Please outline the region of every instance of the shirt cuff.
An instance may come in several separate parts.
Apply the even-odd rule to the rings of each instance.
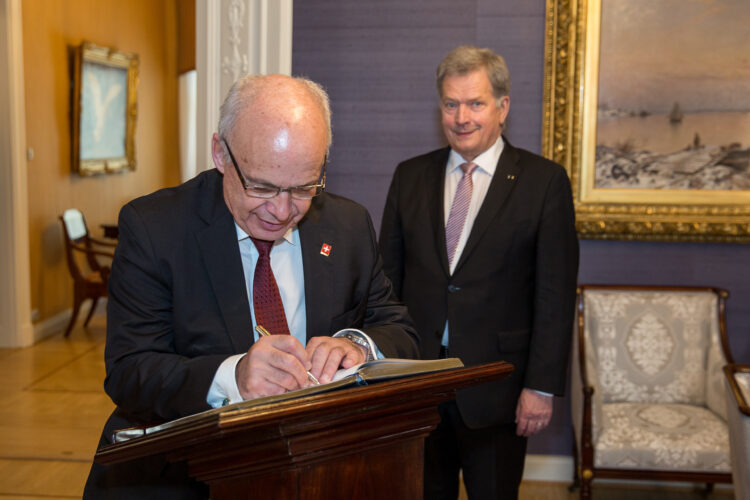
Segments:
[[[370,351],[374,355],[374,359],[384,359],[385,356],[379,349],[372,339],[366,334],[362,331],[357,329],[352,328],[348,328],[336,332],[332,337],[337,338],[344,336],[348,334],[351,335],[356,336],[362,339],[369,345]]]
[[[243,400],[239,392],[235,375],[236,366],[239,361],[246,353],[231,356],[223,361],[217,370],[207,395],[206,401],[212,408],[216,408],[230,404],[239,402]]]
[[[549,393],[537,390],[529,389],[543,396],[553,397],[554,395],[551,393]]]

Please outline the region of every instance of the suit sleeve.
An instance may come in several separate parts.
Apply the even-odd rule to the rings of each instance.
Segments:
[[[558,166],[547,187],[537,235],[533,332],[531,340],[525,387],[559,395],[564,393],[567,367],[574,316],[579,256],[579,248],[575,225],[575,216],[569,179],[563,168]]]
[[[105,390],[120,409],[133,417],[146,421],[173,419],[208,409],[206,395],[214,375],[225,355],[186,356],[177,352],[172,307],[173,294],[169,266],[161,263],[152,245],[149,231],[133,205],[126,205],[121,212],[119,220],[120,236],[108,285],[107,340],[105,352],[106,371]]]
[[[385,273],[392,283],[395,292],[398,297],[402,297],[402,288],[404,268],[404,241],[403,232],[399,210],[399,169],[397,168],[392,180],[387,197],[382,217],[379,242],[380,251],[383,259]]]

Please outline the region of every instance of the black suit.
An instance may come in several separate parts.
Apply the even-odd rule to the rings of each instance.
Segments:
[[[385,206],[380,237],[380,246],[386,273],[391,279],[397,294],[406,304],[421,336],[421,355],[425,358],[438,358],[445,324],[449,322],[449,354],[462,359],[466,366],[501,360],[511,362],[516,367],[508,379],[457,391],[456,405],[465,425],[472,430],[514,423],[516,402],[523,387],[558,395],[563,393],[573,318],[578,259],[578,247],[570,185],[566,172],[562,167],[530,152],[515,148],[506,142],[487,193],[454,271],[450,275],[445,236],[444,199],[445,170],[450,150],[445,148],[403,162],[396,168]]]
[[[176,188],[166,189],[131,202],[121,210],[119,222],[120,236],[109,283],[105,389],[118,407],[106,425],[100,444],[109,443],[112,430],[131,425],[174,419],[208,409],[206,396],[218,366],[229,355],[246,352],[253,343],[251,316],[234,221],[225,204],[222,192],[222,178],[218,170],[211,170]],[[371,220],[364,208],[348,200],[325,193],[315,198],[309,211],[298,225],[303,259],[308,337],[330,335],[345,327],[363,328],[386,356],[416,357],[418,338],[404,307],[393,298],[391,286],[383,273]],[[160,497],[206,496],[205,486],[187,482],[182,466],[168,465],[162,457],[111,468],[94,465],[85,493],[93,497],[110,493],[113,498],[124,498],[127,483],[136,483],[127,490],[135,496],[158,493]],[[320,254],[324,242],[331,246],[330,256]],[[172,485],[166,484],[173,475]]]

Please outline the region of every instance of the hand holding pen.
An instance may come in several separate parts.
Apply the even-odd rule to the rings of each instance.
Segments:
[[[255,327],[255,331],[261,336],[269,336],[271,335],[262,325],[258,325]],[[320,385],[320,383],[316,377],[308,370],[307,373],[308,379],[315,385]]]

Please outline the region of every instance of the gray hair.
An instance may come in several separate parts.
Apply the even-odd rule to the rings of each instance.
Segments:
[[[462,45],[450,52],[438,66],[436,74],[436,83],[439,96],[443,98],[443,81],[446,76],[459,75],[464,75],[484,67],[486,71],[492,87],[494,99],[499,103],[501,98],[509,95],[511,87],[511,81],[509,71],[503,57],[489,49],[468,45]]]
[[[263,86],[264,75],[248,75],[234,82],[220,108],[220,114],[218,126],[218,132],[221,137],[226,137],[235,124],[240,112],[252,105],[260,90]],[[331,118],[330,101],[328,95],[322,86],[304,77],[292,77],[294,81],[302,85],[320,108],[326,125],[327,139],[327,152],[332,142]]]

